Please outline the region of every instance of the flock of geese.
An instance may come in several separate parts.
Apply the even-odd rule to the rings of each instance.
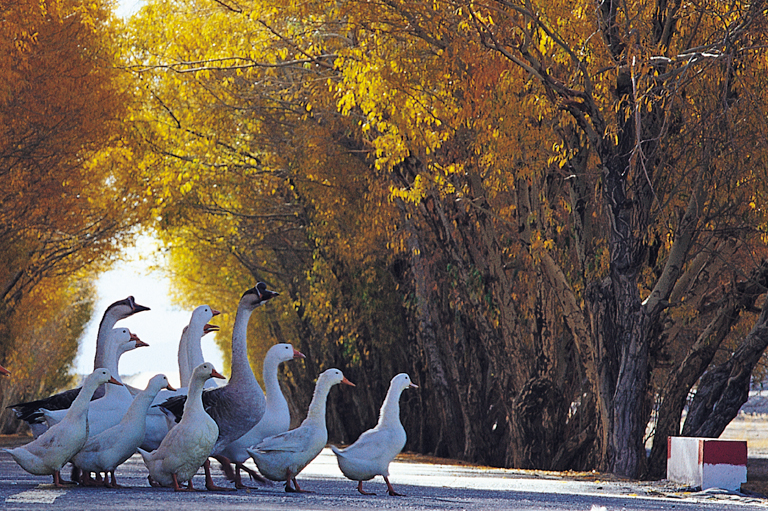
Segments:
[[[247,325],[255,308],[278,295],[261,282],[241,295],[233,328],[230,378],[225,385],[218,386],[211,380],[224,378],[210,363],[203,360],[201,337],[219,328],[207,323],[220,312],[206,305],[196,307],[180,338],[178,357],[180,379],[187,386],[175,390],[161,373],[151,378],[144,390],[131,387],[119,380],[118,363],[122,354],[147,345],[126,328],[114,328],[118,321],[150,308],[137,304],[132,296],[109,305],[98,328],[94,371],[84,379],[82,386],[36,401],[11,405],[18,418],[28,423],[35,439],[25,445],[6,450],[27,473],[53,476],[54,487],[69,484],[118,486],[114,471],[138,451],[146,464],[150,486],[171,487],[178,491],[194,490],[192,479],[202,465],[208,490],[245,488],[240,471],[246,471],[253,480],[284,481],[287,492],[303,492],[295,478],[327,446],[326,405],[328,393],[336,384],[354,385],[337,368],[328,369],[319,375],[305,421],[290,431],[290,412],[278,382],[278,365],[305,356],[288,344],[277,344],[268,350],[263,365],[266,396],[252,372],[247,355]],[[389,481],[388,465],[406,444],[406,433],[400,421],[399,399],[404,389],[417,387],[404,372],[393,377],[376,426],[362,434],[357,441],[343,450],[331,445],[343,475],[356,482],[360,494],[373,494],[363,490],[362,482],[383,475],[389,495],[399,495]],[[219,461],[235,488],[215,486],[210,471],[210,457]],[[73,482],[63,482],[59,471],[69,462],[73,467]],[[244,465],[250,457],[258,468],[258,473]],[[1,365],[0,374],[11,375]]]

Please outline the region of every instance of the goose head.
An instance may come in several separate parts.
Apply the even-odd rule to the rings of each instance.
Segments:
[[[105,316],[108,314],[116,316],[120,319],[124,319],[136,313],[150,310],[150,308],[139,304],[137,304],[133,296],[128,296],[127,298],[115,302],[108,307],[105,312]]]
[[[116,328],[112,330],[109,338],[110,342],[114,343],[117,348],[117,352],[118,356],[128,351],[141,347],[149,346],[150,345],[140,340],[138,336],[130,331],[128,328]]]
[[[264,282],[259,282],[256,286],[246,291],[242,296],[240,300],[240,306],[250,310],[252,310],[263,303],[279,295],[279,293],[269,290]]]
[[[148,382],[146,389],[151,391],[153,393],[158,393],[162,389],[166,389],[171,391],[175,391],[176,389],[172,387],[167,378],[165,374],[157,374],[151,378]]]
[[[323,372],[318,378],[318,386],[325,385],[329,387],[338,384],[344,384],[355,387],[355,384],[348,380],[343,374],[341,370],[335,368],[331,368]]]
[[[400,373],[392,378],[390,385],[395,388],[401,391],[410,388],[418,388],[418,386],[412,382],[408,374],[404,373]]]
[[[207,305],[201,305],[194,309],[189,323],[189,327],[192,332],[199,332],[201,336],[208,332],[205,331],[206,326],[212,326],[207,324],[212,318],[222,313],[221,312]]]
[[[198,365],[193,371],[191,379],[198,379],[204,381],[208,380],[210,378],[217,378],[224,379],[225,377],[218,372],[211,363],[205,361],[205,363]]]
[[[97,386],[103,384],[107,383],[111,383],[117,385],[124,385],[114,378],[109,370],[105,368],[99,368],[85,378],[83,385],[83,387],[91,385]]]
[[[283,343],[272,346],[267,353],[267,357],[274,358],[280,362],[285,362],[294,359],[299,359],[306,358],[304,354],[294,348],[291,344]]]

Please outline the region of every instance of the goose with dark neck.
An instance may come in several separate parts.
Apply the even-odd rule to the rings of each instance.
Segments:
[[[226,446],[246,433],[260,421],[264,414],[266,402],[263,392],[250,366],[247,353],[247,326],[253,311],[260,305],[280,294],[267,289],[266,283],[261,282],[243,294],[239,302],[233,327],[230,377],[227,385],[203,391],[202,399],[205,409],[215,421],[219,429],[219,435],[211,454],[224,464],[230,466],[230,461],[220,454]],[[160,405],[178,418],[182,416],[186,396],[177,396],[169,399]],[[214,484],[210,472],[210,461],[206,460],[204,465],[206,476],[206,488],[210,490],[218,490],[225,489]]]
[[[38,411],[42,408],[50,410],[68,409],[80,391],[80,386],[42,399],[24,403],[20,403],[9,406],[16,414],[18,419],[27,422],[36,438],[47,429],[42,416]],[[94,362],[94,370],[106,366],[105,362],[107,337],[118,321],[129,317],[140,312],[150,310],[150,308],[137,303],[132,295],[125,299],[114,302],[106,309],[99,326],[96,342],[96,352]],[[105,388],[101,384],[94,393],[93,400],[104,395]]]

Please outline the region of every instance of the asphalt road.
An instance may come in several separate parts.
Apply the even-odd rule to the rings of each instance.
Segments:
[[[53,489],[51,476],[34,476],[21,469],[6,452],[0,450],[0,508],[9,510],[68,509],[88,510],[97,509],[141,510],[175,509],[180,511],[245,509],[254,510],[293,509],[317,510],[336,509],[453,510],[576,510],[597,511],[628,510],[747,510],[768,508],[768,500],[742,495],[685,492],[668,484],[601,480],[595,476],[506,470],[428,463],[415,458],[397,459],[391,466],[391,483],[405,497],[389,497],[381,477],[365,483],[364,489],[379,493],[375,496],[362,496],[356,490],[356,483],[343,477],[331,452],[327,449],[298,476],[300,487],[314,492],[306,494],[287,494],[280,483],[248,490],[213,492],[205,491],[202,469],[193,482],[200,491],[187,493],[149,487],[146,477],[147,472],[139,456],[135,456],[117,470],[117,482],[128,487],[121,489],[71,487],[64,489]],[[231,486],[213,461],[215,479],[218,485]],[[69,478],[66,469],[62,475]]]

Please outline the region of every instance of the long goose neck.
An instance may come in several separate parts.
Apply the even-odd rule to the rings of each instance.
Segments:
[[[99,367],[108,369],[112,375],[114,375],[117,380],[118,376],[118,363],[121,352],[120,354],[118,343],[113,340],[111,340],[104,343],[106,345],[104,350],[102,363]]]
[[[331,386],[324,382],[320,382],[316,387],[314,391],[313,397],[309,406],[306,421],[316,421],[325,424],[327,399]]]
[[[142,423],[144,422],[144,418],[157,394],[157,392],[142,391],[134,398],[124,416],[122,420],[124,422],[129,422],[138,421]]]
[[[180,382],[181,386],[187,386],[191,375],[191,368],[197,367],[190,364],[188,353],[188,329],[184,329],[180,339],[177,357],[178,361],[179,373]]]
[[[107,340],[109,334],[119,319],[111,308],[103,317],[98,329],[96,341],[96,349],[94,363],[94,370],[105,366],[107,353],[108,350],[107,345],[109,344]]]
[[[83,413],[87,411],[92,397],[99,384],[91,380],[86,379],[80,391],[75,399],[70,406],[67,414],[74,413]]]
[[[248,360],[247,347],[247,329],[249,320],[253,311],[242,307],[238,307],[233,328],[231,352],[232,351],[231,359],[230,384],[239,380],[256,380]]]
[[[263,379],[265,386],[265,392],[267,397],[271,399],[277,397],[282,396],[282,391],[279,384],[278,375],[278,368],[280,361],[272,357],[265,358],[263,369]]]
[[[400,410],[399,401],[402,390],[390,387],[380,411],[380,414],[378,423],[379,425],[396,422],[400,422]]]
[[[184,408],[183,417],[187,415],[190,411],[204,411],[204,407],[202,401],[202,393],[206,379],[191,377],[189,384],[187,397]]]
[[[198,336],[197,333],[188,331],[187,334],[187,354],[189,367],[193,369],[205,361],[202,350],[201,343],[202,336]]]

